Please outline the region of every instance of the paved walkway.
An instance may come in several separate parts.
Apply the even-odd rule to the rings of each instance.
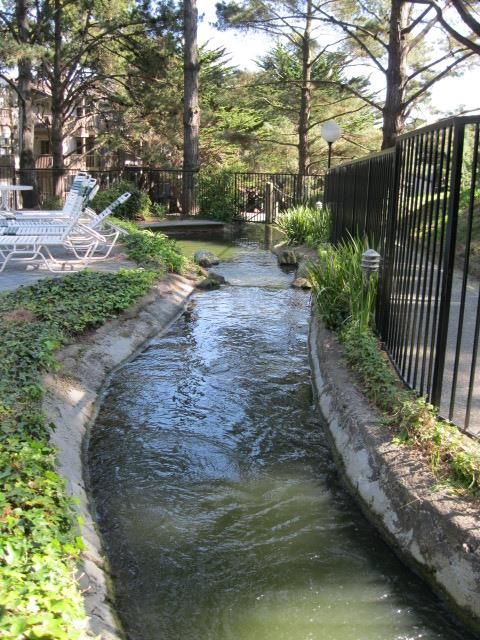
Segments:
[[[10,291],[16,289],[20,286],[29,285],[41,279],[48,277],[60,277],[69,273],[77,272],[87,268],[97,271],[104,272],[114,272],[122,268],[135,268],[138,266],[134,262],[127,260],[120,246],[108,259],[91,262],[88,265],[80,261],[72,259],[71,254],[66,252],[62,256],[56,252],[57,259],[64,261],[59,263],[61,271],[57,272],[50,272],[44,264],[33,264],[15,262],[9,263],[0,275],[0,292]]]

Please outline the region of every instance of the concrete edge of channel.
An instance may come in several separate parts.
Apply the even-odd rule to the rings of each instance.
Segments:
[[[424,579],[461,621],[475,633],[480,632],[480,520],[478,512],[468,501],[434,488],[434,477],[423,460],[411,449],[393,444],[391,435],[381,423],[380,415],[367,401],[355,385],[342,355],[342,349],[335,335],[325,329],[321,322],[312,314],[309,338],[309,351],[316,402],[325,419],[327,434],[342,476],[368,519],[372,522],[403,561]]]
[[[45,376],[44,383],[46,391],[43,403],[43,409],[47,418],[56,426],[50,440],[57,449],[57,470],[66,482],[67,491],[78,501],[78,511],[83,520],[82,533],[85,544],[78,576],[87,616],[86,637],[99,637],[103,640],[116,640],[125,638],[112,604],[108,566],[96,526],[94,510],[89,495],[89,483],[85,457],[90,433],[106,383],[114,370],[141,351],[148,341],[166,329],[183,311],[187,301],[195,286],[195,282],[172,274],[158,284],[145,296],[123,314],[58,352],[57,357],[60,367],[58,372]]]

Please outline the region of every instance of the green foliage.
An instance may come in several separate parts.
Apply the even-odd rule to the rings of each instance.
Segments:
[[[127,251],[128,257],[144,267],[155,270],[160,273],[167,271],[177,273],[183,273],[189,261],[181,253],[174,240],[170,239],[164,234],[147,230],[138,229],[135,224],[123,221],[115,220],[115,223],[120,227],[128,231],[128,235],[124,237],[122,241]]]
[[[63,202],[61,198],[57,196],[48,196],[43,200],[42,205],[43,210],[61,210],[63,207]]]
[[[234,175],[230,170],[220,169],[211,169],[200,174],[199,179],[199,203],[202,216],[218,220],[227,221],[231,220],[236,212],[236,202],[237,196],[234,185]]]
[[[313,295],[320,316],[330,330],[338,330],[348,322],[352,323],[361,331],[366,329],[372,324],[375,305],[378,275],[373,273],[367,280],[360,268],[362,254],[368,247],[368,242],[353,238],[349,242],[340,243],[335,249],[329,245],[322,246],[318,252],[319,260],[309,267],[309,279],[312,285]]]
[[[306,244],[313,248],[318,247],[319,245],[328,241],[330,234],[330,213],[326,208],[318,209],[302,205],[298,205],[287,210],[278,217],[276,224],[285,234],[289,244]]]
[[[54,470],[55,452],[48,442],[51,427],[41,412],[42,389],[41,378],[44,373],[55,368],[54,351],[73,336],[99,325],[128,307],[149,289],[156,277],[155,273],[138,269],[109,274],[86,271],[56,279],[48,279],[0,296],[0,425],[0,636],[6,640],[18,640],[22,638],[43,638],[51,640],[73,640],[83,637],[84,619],[83,603],[75,581],[76,564],[82,545],[73,508],[65,493],[63,482]]]
[[[121,195],[126,192],[130,192],[131,196],[126,202],[115,209],[115,215],[125,220],[143,219],[150,214],[152,204],[147,193],[140,190],[134,183],[124,180],[122,180],[105,189],[99,191],[92,202],[92,208],[99,213]]]
[[[166,204],[156,203],[152,203],[151,208],[151,215],[156,218],[160,219],[164,219],[165,218],[167,213],[168,213],[168,207]]]
[[[398,435],[395,440],[417,445],[428,457],[432,470],[442,477],[446,477],[463,490],[480,491],[480,445],[469,441],[463,437],[455,426],[438,419],[434,408],[412,392],[404,389],[380,349],[371,327],[373,320],[377,283],[377,274],[372,275],[366,282],[360,267],[362,253],[368,246],[366,241],[352,239],[334,248],[328,245],[319,249],[319,261],[309,267],[309,278],[312,284],[317,312],[328,328],[339,332],[346,358],[356,375],[358,383],[366,397],[384,413],[386,424],[394,425]]]
[[[418,446],[428,458],[432,471],[443,479],[449,479],[451,485],[460,490],[476,493],[480,490],[480,445],[464,437],[454,425],[438,419],[435,409],[422,398],[417,397],[414,392],[405,390],[378,347],[378,342],[371,330],[358,331],[358,327],[349,323],[339,334],[343,343],[347,360],[355,372],[362,391],[385,414],[385,422],[395,428],[397,433],[396,442]]]
[[[400,386],[387,361],[380,353],[377,340],[371,330],[359,331],[358,326],[352,323],[348,323],[340,330],[340,337],[343,343],[347,359],[359,376],[362,389],[367,397],[379,408],[386,411],[390,410],[398,401],[398,397],[402,392]]]

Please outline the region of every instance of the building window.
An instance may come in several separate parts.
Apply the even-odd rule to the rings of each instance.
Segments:
[[[40,155],[50,155],[50,142],[47,138],[46,140],[40,140]]]
[[[84,143],[83,138],[79,137],[77,137],[76,139],[75,137],[75,142],[76,148],[75,153],[81,155],[84,153]]]

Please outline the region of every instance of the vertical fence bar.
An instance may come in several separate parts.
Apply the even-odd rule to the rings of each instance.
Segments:
[[[473,146],[473,153],[470,184],[470,195],[467,212],[467,225],[465,245],[465,257],[464,261],[460,303],[457,335],[453,373],[452,386],[449,409],[449,417],[451,420],[454,414],[457,383],[463,333],[466,298],[470,261],[470,250],[471,246],[473,222],[475,202],[475,188],[477,179],[478,161],[479,135],[479,124],[477,123],[475,127]],[[469,400],[467,403],[467,410],[470,411],[472,382],[472,372],[469,382]],[[475,359],[476,355],[474,350],[472,357]],[[477,332],[477,326],[474,331]]]
[[[409,236],[410,212],[410,204],[412,195],[413,183],[411,178],[414,174],[415,161],[417,150],[414,137],[405,141],[407,148],[407,164],[402,166],[402,201],[398,210],[399,220],[399,238],[400,247],[396,254],[395,277],[394,343],[393,355],[399,367],[403,354],[403,335],[405,327],[405,304],[408,263],[410,249]]]
[[[411,386],[415,389],[418,364],[419,350],[415,346],[420,334],[423,321],[424,298],[420,294],[423,281],[425,277],[425,266],[424,262],[425,254],[425,244],[428,201],[424,201],[429,192],[425,187],[427,183],[427,160],[430,149],[431,132],[428,132],[421,137],[424,141],[421,157],[421,163],[422,161],[419,190],[419,196],[416,207],[418,211],[418,222],[415,233],[415,257],[414,272],[415,276],[412,285],[412,296],[414,296],[414,300],[411,305],[413,312],[409,350],[409,360],[407,377],[411,382]]]
[[[426,195],[427,199],[425,206],[425,223],[424,228],[422,250],[425,248],[425,262],[421,298],[422,302],[419,326],[416,345],[416,358],[413,382],[413,386],[417,389],[417,375],[419,372],[420,378],[420,383],[419,387],[420,395],[425,394],[423,389],[425,366],[425,338],[428,334],[428,321],[429,317],[428,313],[432,302],[427,297],[428,274],[432,271],[433,266],[430,261],[430,252],[432,236],[433,205],[434,191],[434,180],[432,174],[434,170],[433,158],[437,143],[437,131],[431,131],[428,159],[428,187]],[[422,341],[422,331],[424,338]],[[420,373],[418,370],[420,366]]]
[[[452,157],[451,187],[449,196],[448,215],[440,302],[438,331],[436,347],[431,396],[431,402],[439,408],[441,399],[449,323],[453,273],[455,256],[455,245],[461,184],[464,137],[465,127],[464,123],[456,121],[454,125],[454,133]]]
[[[397,143],[392,160],[392,165],[390,191],[388,206],[388,213],[386,221],[385,242],[385,254],[383,258],[382,276],[380,280],[381,284],[378,299],[377,310],[379,306],[382,310],[382,319],[380,329],[381,334],[385,338],[389,333],[392,298],[393,271],[396,249],[395,245],[396,229],[398,217],[398,200],[402,161],[402,149],[401,145]]]
[[[450,126],[444,130],[444,135],[442,136],[441,159],[439,177],[439,191],[443,196],[442,200],[437,198],[438,205],[436,209],[435,228],[435,239],[438,246],[437,273],[436,271],[433,315],[431,340],[428,376],[428,388],[430,393],[429,397],[432,398],[431,394],[435,356],[435,348],[438,329],[440,296],[442,276],[442,271],[441,266],[443,261],[444,251],[445,225],[445,220],[447,213],[447,203],[450,184],[450,179],[452,135],[452,127]],[[442,190],[442,179],[444,184]]]

